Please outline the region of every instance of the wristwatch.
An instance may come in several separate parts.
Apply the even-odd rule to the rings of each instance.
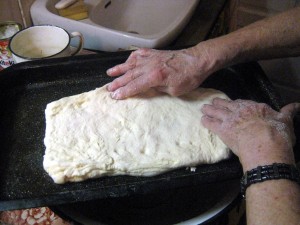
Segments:
[[[300,186],[300,173],[298,168],[292,165],[281,163],[273,163],[272,165],[258,166],[258,167],[246,172],[245,173],[241,179],[240,183],[241,185],[241,193],[244,198],[245,198],[245,192],[247,188],[248,187],[252,184],[262,182],[267,180],[282,179],[286,179],[291,180],[297,182]]]

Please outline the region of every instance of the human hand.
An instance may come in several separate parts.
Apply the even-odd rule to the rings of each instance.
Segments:
[[[233,101],[217,98],[213,100],[212,105],[204,105],[202,109],[203,114],[202,122],[205,127],[217,134],[230,149],[238,156],[245,171],[256,167],[259,165],[271,164],[275,162],[287,163],[294,164],[293,148],[293,144],[295,140],[292,119],[295,114],[300,108],[300,103],[292,103],[282,108],[279,112],[275,111],[265,104],[246,100],[239,100]]]
[[[139,49],[131,54],[125,63],[116,66],[108,70],[107,74],[112,77],[121,76],[108,85],[108,91],[112,92],[111,96],[115,99],[123,99],[148,90],[150,88],[154,88],[162,92],[168,93],[173,96],[178,96],[188,92],[198,87],[203,81],[212,71],[211,71],[207,62],[207,58],[203,57],[199,61],[199,56],[195,56],[192,49],[173,51],[165,51],[150,49]]]

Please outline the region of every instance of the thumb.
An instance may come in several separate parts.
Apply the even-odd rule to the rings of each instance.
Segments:
[[[300,103],[291,103],[281,108],[280,112],[287,115],[292,117],[292,118],[297,114],[295,113],[300,112]]]

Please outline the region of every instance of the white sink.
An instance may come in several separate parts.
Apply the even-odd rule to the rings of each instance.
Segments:
[[[182,30],[192,16],[194,10],[200,0],[84,0],[89,10],[89,18],[78,21],[72,20],[59,16],[54,6],[59,0],[36,0],[31,7],[31,14],[34,25],[49,24],[59,26],[70,32],[77,31],[81,32],[86,40],[83,48],[106,51],[117,51],[121,49],[127,49],[132,46],[153,48],[164,47],[172,42]]]

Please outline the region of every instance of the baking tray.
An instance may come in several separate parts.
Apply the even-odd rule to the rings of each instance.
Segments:
[[[45,148],[43,143],[45,127],[44,111],[47,103],[68,96],[92,90],[103,85],[113,79],[106,75],[106,70],[111,67],[126,60],[130,52],[107,53],[28,62],[15,65],[5,70],[0,73],[0,100],[1,104],[0,121],[0,210],[8,210],[43,206],[47,206],[113,197],[120,197],[169,190],[177,188],[224,181],[239,178],[241,174],[241,168],[236,156],[216,164],[198,166],[195,172],[182,168],[171,171],[157,176],[149,177],[118,176],[93,179],[78,183],[69,183],[61,185],[55,184],[44,170],[42,165]],[[280,99],[257,63],[248,63],[235,66],[219,71],[206,80],[202,86],[215,88],[224,91],[231,99],[250,99],[266,103],[278,110],[281,106]]]

